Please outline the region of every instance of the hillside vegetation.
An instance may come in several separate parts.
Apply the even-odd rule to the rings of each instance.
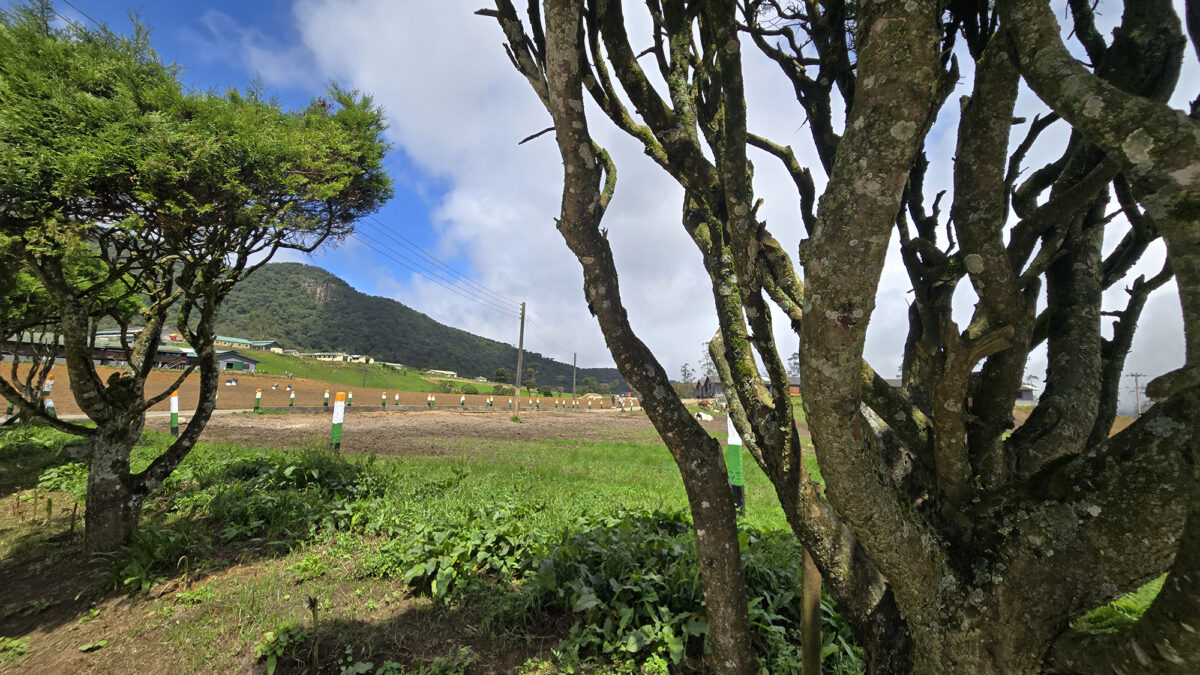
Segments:
[[[288,348],[304,351],[338,351],[368,354],[379,360],[402,363],[416,368],[453,370],[463,377],[493,376],[500,367],[512,372],[516,362],[516,347],[445,325],[392,299],[361,294],[337,277],[317,267],[296,263],[277,263],[264,266],[239,285],[223,303],[217,333],[255,339],[275,339]],[[570,388],[571,366],[527,350],[524,361],[526,367],[538,367],[537,384]],[[579,368],[577,380],[592,376],[599,383],[609,383],[615,391],[628,391],[628,386],[615,368]]]
[[[297,377],[354,387],[377,388],[395,391],[432,391],[434,384],[422,378],[413,370],[403,371],[377,364],[343,363],[320,361],[267,352],[251,352],[249,356],[258,360],[257,369],[258,374],[283,376],[289,373]]]

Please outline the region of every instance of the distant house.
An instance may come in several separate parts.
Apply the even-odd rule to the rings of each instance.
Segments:
[[[219,370],[226,371],[224,370],[255,372],[258,361],[254,359],[240,354],[235,351],[229,350],[224,351],[218,351],[216,354]]]
[[[213,344],[217,347],[227,347],[233,349],[237,349],[263,351],[269,351],[275,353],[283,353],[283,348],[277,341],[271,340],[250,340],[241,338],[225,336],[216,336]]]
[[[353,355],[348,355],[346,361],[352,363],[361,363],[372,364],[376,361],[373,358],[367,355],[351,354]]]
[[[723,395],[723,388],[719,378],[716,374],[711,374],[699,380],[695,384],[695,395],[699,398],[715,398]]]
[[[347,360],[350,355],[340,352],[316,352],[314,353],[303,353],[299,354],[301,357],[324,361],[343,362]]]
[[[479,376],[475,378],[475,381],[485,383],[489,381],[486,377],[483,376]]]
[[[801,380],[800,376],[792,376],[788,378],[788,384],[789,394],[792,396],[799,396],[801,392],[800,390]]]
[[[428,374],[442,377],[451,378],[457,378],[458,376],[455,371],[441,370],[431,370],[426,371]]]
[[[1038,399],[1034,388],[1028,385],[1022,384],[1019,388],[1015,403],[1022,404],[1036,403]],[[902,380],[899,378],[886,378],[887,383],[894,387],[899,388],[902,386]]]
[[[182,369],[194,361],[196,357],[194,350],[166,345],[160,345],[155,354],[153,366],[157,368]],[[128,364],[124,347],[117,345],[108,344],[94,347],[92,351],[93,362],[97,365],[116,367],[122,367]]]

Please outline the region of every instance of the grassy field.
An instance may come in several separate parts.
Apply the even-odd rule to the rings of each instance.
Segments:
[[[322,672],[663,672],[700,667],[706,630],[683,487],[669,455],[651,432],[625,441],[562,440],[525,442],[460,441],[431,456],[385,458],[337,456],[320,446],[270,450],[201,443],[147,506],[136,544],[90,567],[76,559],[78,529],[69,535],[71,506],[83,495],[87,472],[54,454],[65,437],[43,428],[0,435],[0,498],[19,506],[0,514],[0,575],[16,582],[0,595],[0,636],[25,642],[0,644],[0,670],[242,672],[275,660],[281,672],[297,672],[319,659]],[[744,553],[758,600],[761,649],[784,673],[796,659],[795,641],[798,550],[763,474],[748,461]],[[853,673],[859,656],[829,606],[830,667]],[[135,454],[135,470],[169,445],[170,436],[147,432]]]
[[[259,361],[257,368],[258,374],[282,376],[289,372],[295,376],[353,387],[383,389],[394,391],[432,391],[433,386],[431,382],[420,377],[418,370],[398,371],[388,366],[329,362],[267,352],[254,352],[250,355]]]
[[[202,443],[147,504],[135,544],[95,561],[80,560],[75,509],[86,485],[86,470],[57,456],[66,437],[42,427],[0,432],[0,611],[0,672],[118,672],[527,673],[585,672],[630,674],[704,671],[705,617],[684,493],[670,456],[650,429],[613,440],[502,441],[461,438],[419,456],[349,457],[332,454],[323,444],[278,450]],[[757,651],[770,673],[798,670],[798,548],[764,475],[746,458],[747,512],[740,525]],[[847,628],[826,598],[823,604],[824,672],[853,673],[864,667]],[[1094,613],[1079,626],[1099,631],[1113,630],[1140,616],[1158,588],[1148,587]],[[169,446],[171,437],[148,431],[135,453],[135,471]]]

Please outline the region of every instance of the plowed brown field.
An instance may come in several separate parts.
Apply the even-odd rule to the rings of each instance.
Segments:
[[[381,389],[355,388],[302,378],[283,379],[273,376],[229,371],[222,374],[218,388],[217,410],[233,410],[253,408],[257,388],[262,388],[262,407],[287,407],[291,393],[285,389],[290,384],[296,394],[295,407],[322,406],[325,391],[329,390],[331,402],[338,391],[349,391],[353,393],[353,406],[380,408]],[[56,382],[51,394],[57,411],[61,416],[81,413],[70,391],[66,366],[56,365],[51,372]],[[179,386],[180,410],[194,410],[198,400],[199,376],[194,373]],[[147,381],[147,396],[154,396],[168,387],[180,376],[176,371],[157,370],[151,372]],[[399,405],[426,406],[426,392],[399,392]],[[459,407],[460,394],[436,394],[438,408]],[[488,395],[467,395],[466,406],[485,406]],[[102,380],[118,370],[113,368],[97,367],[97,372]],[[509,397],[495,397],[495,408],[506,408]],[[554,410],[553,399],[542,398],[542,410]],[[395,392],[390,390],[387,394],[387,407],[392,408],[396,403]],[[169,401],[164,400],[150,410],[169,411]],[[611,407],[607,397],[593,404],[598,409]],[[0,376],[8,379],[11,363],[5,363]],[[239,384],[235,386],[225,386],[224,381],[237,376]],[[528,398],[522,400],[522,406],[528,408]],[[581,407],[586,408],[586,402],[581,402]]]

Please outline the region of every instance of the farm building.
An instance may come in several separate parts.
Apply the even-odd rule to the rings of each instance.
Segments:
[[[235,351],[228,350],[216,352],[219,370],[229,370],[238,371],[255,372],[258,361],[254,359],[240,354]]]
[[[1019,389],[1016,399],[1016,404],[1021,404],[1036,403],[1038,399],[1035,389],[1031,386],[1026,384],[1022,384]],[[892,386],[898,388],[902,386],[902,380],[899,378],[886,378],[886,381]]]
[[[195,360],[195,352],[188,348],[183,348],[161,345],[155,353],[154,368],[182,369]],[[118,345],[106,345],[93,348],[92,353],[93,362],[98,365],[117,367],[123,367],[127,362],[126,354],[124,348]]]
[[[343,352],[315,352],[313,353],[300,353],[301,357],[324,361],[354,363],[361,363],[372,364],[376,361],[371,357],[366,355],[351,354],[347,354]]]
[[[699,398],[715,398],[723,395],[723,388],[719,376],[712,374],[701,379],[695,383],[695,395]]]
[[[450,378],[457,378],[458,376],[455,371],[441,370],[431,370],[425,371],[431,375]]]
[[[271,340],[250,340],[241,338],[225,336],[217,336],[213,344],[218,347],[227,347],[233,349],[268,351],[275,353],[283,353],[283,348],[277,341]]]

